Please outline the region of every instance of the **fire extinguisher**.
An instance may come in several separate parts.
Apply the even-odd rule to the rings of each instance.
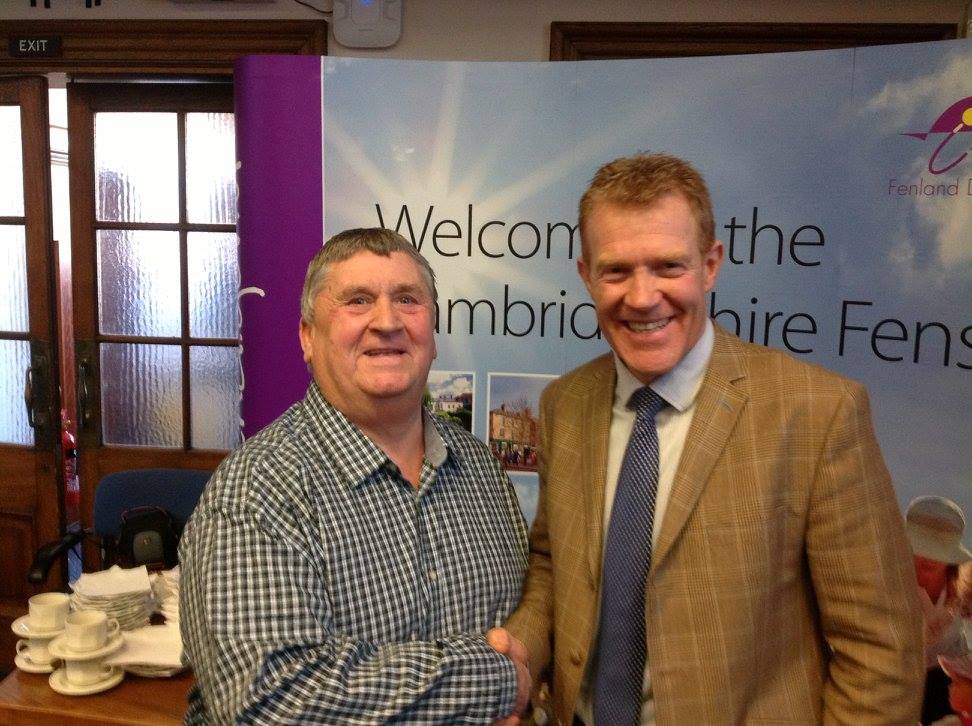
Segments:
[[[78,453],[76,437],[71,430],[71,421],[65,418],[63,421],[61,434],[65,492],[64,498],[66,521],[69,524],[80,521],[80,489],[78,471]]]

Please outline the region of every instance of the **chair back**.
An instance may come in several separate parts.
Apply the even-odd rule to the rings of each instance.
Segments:
[[[102,478],[95,492],[94,513],[94,529],[102,544],[102,566],[107,567],[119,559],[124,560],[129,553],[118,553],[119,536],[125,512],[142,507],[153,507],[166,511],[178,536],[195,507],[211,472],[198,470],[160,468],[122,471],[109,474]]]

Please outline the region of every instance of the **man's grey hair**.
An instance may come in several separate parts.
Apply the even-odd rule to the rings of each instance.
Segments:
[[[306,273],[301,299],[301,319],[307,323],[312,323],[314,319],[313,303],[324,284],[331,265],[348,259],[361,252],[370,252],[378,256],[388,257],[397,252],[407,255],[419,266],[433,300],[437,300],[435,275],[429,263],[408,240],[393,230],[378,227],[349,229],[332,236],[316,254],[309,264]]]

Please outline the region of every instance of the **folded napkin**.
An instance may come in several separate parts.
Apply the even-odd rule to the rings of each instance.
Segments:
[[[177,564],[175,567],[169,570],[161,571],[150,575],[151,586],[157,601],[161,604],[171,597],[178,597],[180,576],[180,569]]]
[[[83,573],[72,586],[75,593],[88,597],[109,597],[138,592],[151,593],[151,585],[147,569],[144,565],[136,568],[124,569],[116,565],[107,570],[91,573]]]
[[[128,666],[134,665],[176,669],[182,669],[182,644],[178,626],[166,625],[151,625],[121,633],[125,643],[122,648],[106,658],[106,662],[111,665]]]

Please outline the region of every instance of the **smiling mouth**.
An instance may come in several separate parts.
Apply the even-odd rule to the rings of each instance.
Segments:
[[[650,332],[662,329],[673,319],[669,317],[664,319],[656,321],[648,322],[628,321],[626,324],[629,329],[635,332]]]
[[[366,356],[371,357],[398,356],[403,355],[404,351],[400,349],[376,349],[364,352]]]

